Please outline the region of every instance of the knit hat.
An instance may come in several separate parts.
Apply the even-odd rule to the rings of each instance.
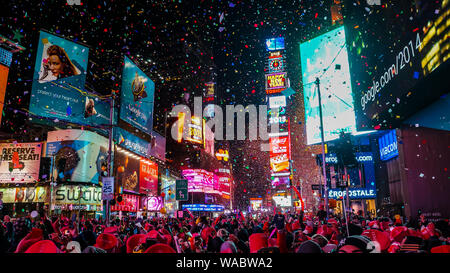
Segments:
[[[322,248],[328,244],[328,242],[327,238],[320,234],[316,234],[312,236],[312,240],[313,240],[319,244]]]
[[[319,244],[317,242],[313,241],[309,240],[311,241],[306,241],[304,242],[297,248],[296,253],[323,253],[323,251]]]
[[[221,245],[220,249],[220,253],[237,253],[237,249],[235,245],[232,241],[226,241]]]
[[[157,243],[149,247],[144,253],[176,253],[176,251],[171,247],[166,244]]]
[[[368,230],[364,231],[362,235],[367,237],[368,238],[372,241],[377,243],[379,247],[378,251],[385,251],[389,248],[391,241],[388,233],[379,230],[373,229]]]
[[[354,246],[358,248],[364,253],[368,253],[369,251],[367,248],[367,246],[370,241],[370,240],[368,237],[360,235],[354,235],[346,238],[343,245],[340,248],[346,245],[350,245]]]
[[[28,248],[25,252],[26,253],[60,253],[60,251],[54,243],[53,241],[49,240],[44,240],[37,242]]]
[[[133,253],[133,251],[136,247],[137,246],[145,242],[145,240],[147,236],[144,234],[136,234],[131,236],[130,236],[127,241],[126,244],[127,253]]]
[[[105,233],[102,233],[97,237],[95,247],[98,247],[105,250],[110,250],[114,248],[118,244],[118,240],[114,235]]]
[[[31,246],[39,241],[43,239],[43,232],[42,230],[37,228],[33,228],[30,233],[27,234],[19,243],[16,249],[15,253],[23,253]]]
[[[263,248],[268,247],[268,238],[266,234],[262,233],[253,233],[249,238],[249,242],[250,252],[252,253],[256,253],[259,249]]]

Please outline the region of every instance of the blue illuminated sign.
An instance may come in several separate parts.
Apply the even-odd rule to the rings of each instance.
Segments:
[[[117,127],[113,128],[114,134],[114,139],[117,143],[119,145],[144,157],[148,158],[150,155],[150,143],[136,136],[121,128]]]
[[[355,153],[355,157],[357,162],[361,163],[368,162],[373,162],[373,158],[372,153],[367,153]],[[330,153],[325,155],[325,162],[328,164],[336,164],[338,163],[338,159],[336,154],[335,154]]]
[[[380,155],[380,159],[384,161],[391,159],[399,155],[397,141],[396,133],[395,130],[390,130],[389,132],[379,138],[378,142],[379,142]]]
[[[375,172],[373,156],[371,152],[359,152],[354,154],[356,159],[361,165],[357,168],[348,168],[347,171],[350,177],[350,182],[352,186],[349,189],[349,199],[372,199],[376,198]],[[342,197],[346,198],[346,190],[339,189],[328,189],[328,197],[331,199],[341,199]],[[327,163],[337,163],[337,157],[332,154],[327,154],[325,159]]]
[[[376,190],[374,189],[360,188],[356,189],[349,189],[349,195],[350,199],[371,199],[376,198]],[[342,190],[330,189],[328,192],[328,197],[331,199],[340,199],[341,197],[346,198],[346,190]]]
[[[278,37],[276,38],[267,39],[266,42],[266,47],[267,51],[279,50],[283,50],[285,47],[284,42],[284,38],[282,37]]]
[[[182,207],[184,209],[188,209],[191,211],[222,211],[224,210],[224,206],[222,205],[216,205],[198,204],[183,204]]]

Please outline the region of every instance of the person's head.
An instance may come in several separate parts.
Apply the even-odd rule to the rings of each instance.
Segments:
[[[312,240],[318,243],[322,248],[328,244],[328,240],[324,236],[319,234],[316,234],[312,236]]]
[[[70,60],[65,50],[61,47],[56,45],[52,45],[47,49],[47,53],[48,57],[47,64],[50,71],[52,72],[53,76],[60,78],[61,77],[66,77],[71,76],[79,74],[76,69]]]
[[[225,241],[227,240],[229,236],[229,232],[226,229],[222,228],[223,229],[219,229],[217,233],[217,237],[219,237]]]
[[[370,251],[367,247],[370,241],[370,239],[365,236],[357,235],[353,235],[355,236],[350,236],[346,238],[343,244],[339,248],[338,253],[367,253]]]
[[[296,253],[321,253],[323,252],[321,247],[317,242],[312,240],[309,240],[304,242],[297,248]]]
[[[221,245],[220,249],[220,253],[237,253],[237,249],[235,245],[232,241],[226,241]]]

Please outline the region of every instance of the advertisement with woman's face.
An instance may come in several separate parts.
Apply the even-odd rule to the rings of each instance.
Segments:
[[[35,115],[50,118],[65,120],[76,123],[93,125],[98,124],[105,124],[109,123],[109,103],[100,99],[93,94],[90,94],[84,90],[88,60],[89,49],[87,47],[51,34],[41,31],[38,42],[35,67],[33,77],[32,93],[30,101],[30,112]]]

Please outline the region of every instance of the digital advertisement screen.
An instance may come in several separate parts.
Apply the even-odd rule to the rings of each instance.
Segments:
[[[250,201],[251,207],[253,211],[260,210],[261,210],[262,205],[263,201],[263,199],[261,198],[250,198]]]
[[[95,125],[100,125],[109,124],[110,116],[110,104],[96,96],[84,90],[89,49],[84,46],[42,31],[40,33],[34,70],[31,96],[29,109],[32,114],[39,116],[64,120],[80,124]]]
[[[271,73],[280,72],[284,71],[285,66],[283,57],[278,57],[280,58],[269,58],[268,61],[269,72]]]
[[[214,184],[217,183],[216,176],[212,173],[202,169],[186,169],[181,172],[183,177],[188,180],[188,193],[194,192],[215,193],[214,188]]]
[[[450,60],[448,41],[450,33],[448,25],[450,18],[450,5],[448,0],[426,1],[417,1],[399,0],[392,1],[387,5],[378,5],[369,6],[363,3],[347,6],[343,9],[348,32],[349,55],[352,68],[351,73],[358,130],[362,130],[395,128],[401,122],[417,111],[435,101],[450,91],[447,77],[450,73]]]
[[[140,192],[139,181],[140,183],[140,172],[141,168],[140,157],[123,149],[116,147],[114,155],[114,175],[117,181],[117,185],[122,186],[124,191],[136,193]]]
[[[145,140],[140,138],[129,132],[119,127],[114,127],[113,129],[113,133],[114,139],[118,145],[144,157],[149,157],[150,155],[150,143]]]
[[[17,203],[44,202],[48,202],[47,195],[48,192],[46,187],[37,186],[39,187],[24,187],[0,188],[0,192],[4,194],[2,198],[3,203]]]
[[[320,81],[320,87],[322,106],[324,130],[324,136],[325,142],[339,138],[339,132],[342,130],[349,133],[356,132],[356,125],[349,68],[348,56],[346,44],[345,28],[342,26],[301,44],[300,48],[305,114],[305,119],[308,145],[321,142],[320,118],[319,109],[318,93],[315,82],[318,77]]]
[[[275,37],[277,38],[266,39],[266,47],[267,51],[279,50],[283,50],[285,47],[284,38],[282,37]]]
[[[132,60],[125,56],[123,73],[122,78],[121,98],[120,117],[121,119],[147,134],[151,134],[153,126],[154,95],[155,91],[155,84],[145,73],[134,64]]]
[[[140,161],[139,184],[139,192],[151,195],[157,195],[158,193],[158,165],[154,162],[145,159],[141,159]]]
[[[288,136],[282,136],[284,137],[270,138],[270,161],[271,171],[274,173],[278,173],[289,172],[290,147],[289,138]]]
[[[188,125],[188,135],[187,139],[188,141],[200,144],[204,143],[203,142],[203,126],[202,119],[198,117],[192,116],[191,121]]]
[[[48,131],[47,142],[46,157],[53,157],[53,176],[55,180],[58,176],[62,181],[73,182],[89,182],[98,184],[102,170],[106,170],[108,153],[108,139],[90,131],[70,129],[68,130]]]
[[[21,183],[34,182],[39,180],[40,163],[41,157],[42,143],[0,143],[0,183]]]
[[[286,76],[286,72],[281,72],[277,73],[267,74],[265,75],[266,79],[266,90],[273,89],[282,89],[287,87]]]

